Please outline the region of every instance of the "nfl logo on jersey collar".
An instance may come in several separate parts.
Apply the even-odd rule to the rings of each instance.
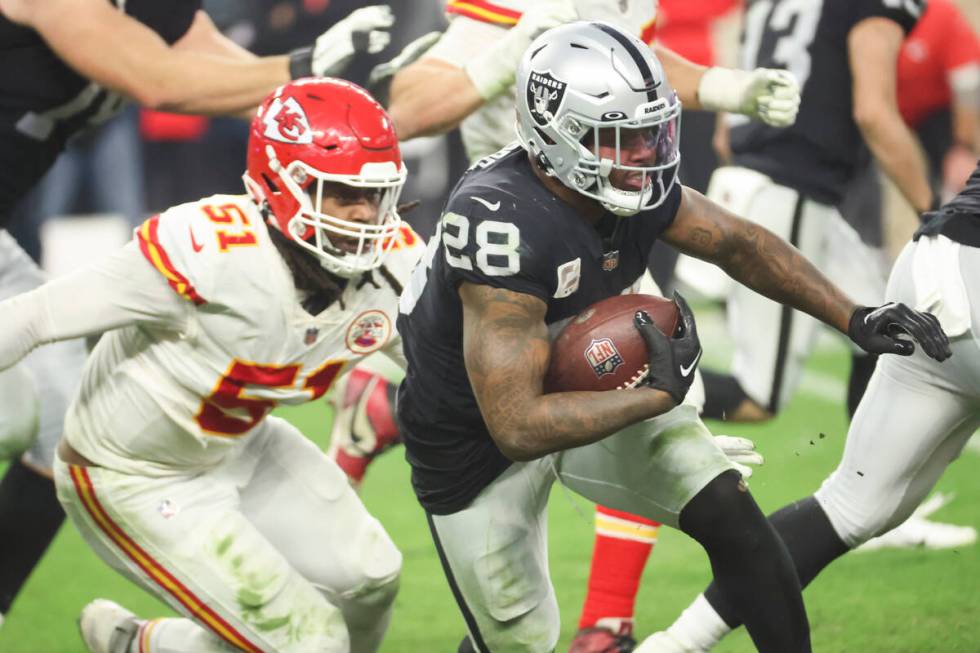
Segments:
[[[619,264],[619,250],[614,250],[612,251],[603,253],[601,261],[601,267],[604,272],[610,272],[615,270]]]
[[[319,328],[315,327],[310,327],[306,329],[304,339],[304,344],[311,345],[315,343],[317,339],[319,332]]]

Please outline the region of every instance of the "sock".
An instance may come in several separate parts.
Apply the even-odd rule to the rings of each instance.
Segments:
[[[729,470],[716,477],[689,502],[679,514],[680,529],[701,543],[708,555],[714,576],[714,580],[705,595],[720,617],[732,628],[743,621],[759,653],[811,653],[808,622],[802,599],[800,585],[788,550],[749,493],[737,472]],[[720,604],[728,608],[730,615],[718,608]]]
[[[848,417],[852,418],[865,391],[876,366],[878,356],[869,354],[852,354],[852,363],[848,386],[847,403]]]
[[[10,465],[0,484],[0,613],[7,613],[20,590],[52,541],[66,516],[57,499],[53,481],[34,472],[16,459]]]
[[[701,373],[704,384],[705,400],[702,412],[702,417],[720,420],[726,420],[728,415],[734,411],[748,396],[734,377],[728,374],[717,373],[701,367]]]
[[[190,651],[205,653],[229,653],[235,650],[217,636],[190,619],[182,618],[160,618],[141,622],[135,637],[131,641],[126,653],[186,653]]]
[[[680,643],[688,649],[699,651],[708,651],[715,647],[732,629],[718,614],[707,600],[703,594],[699,594],[692,604],[684,610],[667,631]]]
[[[811,496],[785,507],[770,515],[769,520],[780,536],[792,558],[801,587],[806,587],[825,566],[849,550],[837,534],[819,503]],[[715,613],[733,628],[738,626],[740,622],[735,610],[725,598],[716,583],[712,582],[703,595]],[[684,628],[685,632],[693,632],[695,628],[689,619]],[[698,620],[708,623],[703,612],[697,611]]]
[[[596,535],[586,598],[578,628],[594,627],[602,619],[604,626],[618,625],[617,631],[623,634],[631,634],[635,603],[643,570],[651,550],[656,541],[660,523],[624,512],[597,506],[595,520]],[[622,632],[624,627],[628,627],[628,632]]]
[[[823,509],[815,498],[811,496],[787,506],[770,515],[769,519],[786,545],[794,562],[801,585],[805,587],[831,562],[847,552],[849,548],[837,534]]]

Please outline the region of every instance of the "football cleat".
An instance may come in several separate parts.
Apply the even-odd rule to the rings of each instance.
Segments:
[[[632,622],[625,620],[607,620],[616,622],[616,624],[604,624],[602,619],[598,621],[595,627],[584,628],[579,630],[570,645],[569,653],[632,653],[637,643],[632,636]]]
[[[342,469],[355,487],[361,483],[369,465],[377,455],[402,441],[394,417],[394,398],[395,386],[380,375],[357,366],[339,382],[329,401],[335,409],[328,454]]]
[[[83,608],[78,621],[81,636],[90,653],[127,653],[131,643],[139,630],[140,622],[133,613],[112,601],[104,599],[95,599]]]
[[[937,493],[921,504],[908,519],[893,529],[860,545],[856,551],[873,551],[888,548],[924,548],[933,550],[952,549],[973,545],[977,540],[977,530],[970,526],[962,526],[932,521],[926,518],[951,501],[953,496]]]

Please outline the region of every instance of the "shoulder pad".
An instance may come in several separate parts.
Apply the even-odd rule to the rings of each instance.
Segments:
[[[219,270],[234,264],[228,253],[245,248],[257,248],[263,235],[261,225],[255,224],[260,218],[249,200],[241,196],[217,195],[194,202],[179,205],[147,220],[136,231],[136,239],[145,257],[166,279],[175,292],[196,304],[206,304],[214,278],[222,275]],[[243,264],[242,269],[251,269],[249,265]]]

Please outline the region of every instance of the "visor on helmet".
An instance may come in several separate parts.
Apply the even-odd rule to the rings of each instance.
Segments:
[[[680,158],[680,102],[659,101],[638,108],[637,117],[625,117],[598,121],[570,113],[557,131],[560,137],[578,140],[579,160],[570,175],[571,180],[579,192],[600,201],[613,213],[627,215],[654,208],[664,201],[675,180]]]

